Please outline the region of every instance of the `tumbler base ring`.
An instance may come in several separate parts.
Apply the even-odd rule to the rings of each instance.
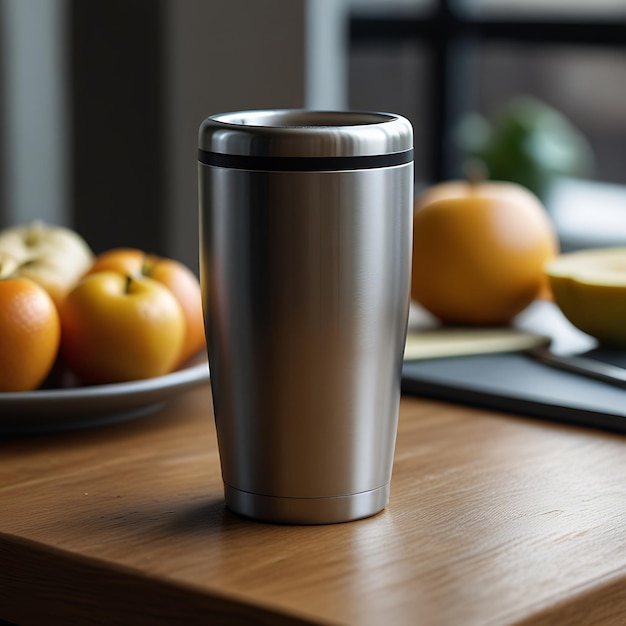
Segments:
[[[313,525],[338,523],[352,521],[372,516],[383,510],[389,502],[389,483],[374,490],[334,497],[312,497],[308,498],[268,496],[240,490],[224,483],[226,506],[234,513],[260,521],[283,524]]]

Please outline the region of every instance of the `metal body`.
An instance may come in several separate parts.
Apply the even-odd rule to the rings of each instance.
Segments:
[[[210,118],[201,127],[200,148],[211,153],[265,156],[320,158],[318,171],[276,171],[243,169],[250,164],[244,160],[235,167],[199,164],[201,222],[201,274],[215,416],[227,507],[238,513],[268,521],[292,523],[333,523],[369,516],[385,508],[388,500],[397,425],[401,369],[409,307],[413,188],[413,161],[388,167],[324,171],[326,157],[400,152],[413,148],[410,127],[402,118],[387,140],[377,127],[394,124],[370,113],[365,124],[352,123],[348,113],[335,114],[342,123],[315,125],[310,118],[318,114],[292,111],[267,114],[261,126],[239,121],[242,136]],[[379,144],[368,149],[366,135]]]

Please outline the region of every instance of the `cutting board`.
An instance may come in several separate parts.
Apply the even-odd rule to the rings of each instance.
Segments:
[[[402,373],[402,387],[404,393],[483,407],[517,414],[621,432],[626,432],[626,391],[615,386],[580,375],[559,370],[539,362],[525,351],[524,340],[532,347],[534,337],[538,344],[548,337],[554,351],[560,354],[581,354],[615,364],[626,366],[626,352],[608,352],[600,350],[592,338],[576,330],[551,302],[537,302],[517,318],[510,329],[502,329],[503,338],[515,339],[508,349],[503,341],[498,349],[481,349],[480,331],[476,331],[476,341],[472,350],[446,348],[438,353],[424,349],[425,356],[407,351]],[[408,344],[419,341],[420,332],[433,339],[439,329],[432,327],[421,329],[418,324],[411,327]]]

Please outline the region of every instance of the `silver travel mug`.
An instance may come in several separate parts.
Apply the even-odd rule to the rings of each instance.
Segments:
[[[200,269],[215,418],[226,505],[234,512],[263,521],[302,524],[336,523],[370,516],[384,509],[388,502],[397,427],[401,370],[409,310],[413,196],[413,137],[411,124],[401,116],[384,113],[271,110],[234,112],[209,117],[200,125],[199,139]]]

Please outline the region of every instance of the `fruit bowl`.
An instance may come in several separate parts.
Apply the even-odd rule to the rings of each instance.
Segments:
[[[608,347],[626,348],[626,247],[589,249],[560,255],[546,264],[545,269],[555,302],[569,321],[580,330],[596,338],[602,344]]]
[[[178,369],[165,375],[139,380],[112,384],[77,386],[72,376],[62,375],[62,385],[52,388],[44,388],[29,392],[0,392],[0,436],[39,434],[89,428],[113,424],[155,414],[168,401],[180,394],[195,387],[208,384],[210,377],[206,353],[200,352]]]

